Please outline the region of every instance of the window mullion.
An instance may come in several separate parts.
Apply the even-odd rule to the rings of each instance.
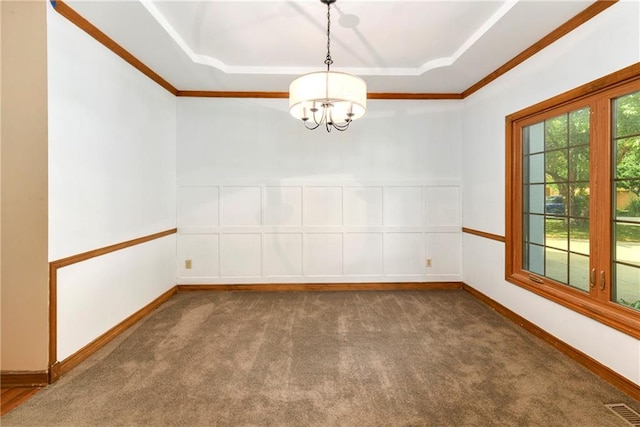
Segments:
[[[591,160],[590,164],[591,194],[590,201],[591,223],[591,256],[590,265],[593,283],[590,289],[590,295],[594,298],[601,301],[610,301],[611,289],[611,208],[612,198],[611,189],[612,185],[611,174],[612,155],[611,142],[611,110],[609,98],[598,98],[592,110],[591,123]]]

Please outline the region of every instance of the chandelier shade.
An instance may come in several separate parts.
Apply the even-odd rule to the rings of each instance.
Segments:
[[[366,81],[356,76],[345,73],[330,71],[320,71],[306,74],[299,77],[290,84],[289,91],[289,106],[290,112],[296,119],[313,121],[315,113],[318,123],[324,113],[327,119],[335,124],[347,123],[363,116],[366,111],[367,90]]]
[[[289,109],[292,116],[302,121],[307,129],[313,130],[323,125],[329,133],[333,128],[342,131],[347,129],[352,121],[362,117],[366,111],[367,86],[364,80],[358,77],[347,73],[331,71],[330,67],[333,63],[330,51],[330,29],[331,25],[330,12],[330,6],[337,0],[319,0],[327,6],[327,53],[325,59],[326,71],[321,71],[309,73],[296,78],[289,86]]]

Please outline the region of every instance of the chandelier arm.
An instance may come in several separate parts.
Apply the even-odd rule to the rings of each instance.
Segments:
[[[314,130],[318,128],[325,120],[326,112],[326,110],[323,106],[323,111],[321,119],[318,121],[316,114],[318,110],[314,107],[312,113],[313,122],[315,123],[315,126],[312,125],[310,126],[307,124],[311,122],[308,120],[304,121],[304,125],[306,129],[310,130]]]
[[[339,125],[335,123],[333,123],[333,127],[339,131],[341,131],[342,132],[347,130],[348,129],[351,122],[352,121],[349,121],[342,125]]]
[[[315,108],[314,107],[315,111],[311,111],[313,112],[313,119],[317,126],[318,124],[318,126],[325,120],[326,114],[326,109],[323,105],[322,108],[322,114],[319,121],[318,118],[317,120],[316,114],[318,110],[319,109]]]
[[[334,126],[331,108],[330,107],[325,110],[329,110],[328,111],[325,118],[325,127],[327,131],[327,132],[331,132],[333,126]]]
[[[309,121],[305,121],[304,124],[305,128],[309,130],[313,130],[317,129],[320,125],[318,122],[315,126],[308,126]]]
[[[340,124],[343,122],[336,122],[333,117],[333,115],[331,115],[330,120],[332,126],[336,129],[340,131],[343,131],[347,129],[349,125],[350,121],[348,118],[346,120],[344,124]]]

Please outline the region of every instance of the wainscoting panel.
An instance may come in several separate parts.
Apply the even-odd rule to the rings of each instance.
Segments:
[[[431,259],[432,263],[430,270],[430,274],[435,275],[445,275],[448,277],[459,277],[461,273],[462,236],[458,233],[426,233],[426,256]]]
[[[304,190],[304,215],[303,217],[305,226],[316,226],[320,227],[327,226],[342,226],[342,187],[306,187]]]
[[[383,222],[383,187],[346,187],[344,190],[344,226],[381,226]]]
[[[219,234],[183,234],[178,238],[177,249],[178,260],[180,260],[178,267],[178,274],[182,277],[215,277],[219,276],[219,257],[220,253],[219,246]],[[186,263],[189,259],[191,262],[191,268],[187,268]]]
[[[460,188],[455,186],[435,186],[425,188],[425,217],[426,225],[431,226],[459,226],[461,223],[461,206],[460,201],[461,199]]]
[[[344,233],[344,274],[347,276],[365,276],[378,277],[383,275],[383,264],[384,260],[383,241],[383,233]]]
[[[263,248],[264,252],[263,269],[265,277],[301,277],[303,272],[302,266],[303,262],[303,233],[265,233],[263,236]]]
[[[458,180],[429,182],[289,182],[281,184],[270,182],[236,182],[207,186],[178,188],[179,214],[177,275],[179,284],[289,283],[386,282],[445,282],[461,280],[461,222],[460,207],[461,189]]]
[[[210,226],[216,227],[219,223],[219,187],[182,187],[178,194],[178,203],[177,222],[179,227]]]
[[[265,226],[302,226],[302,187],[287,187],[283,186],[279,187],[268,186],[264,188],[263,220]]]
[[[389,187],[385,188],[384,197],[384,225],[389,226],[418,226],[423,225],[422,204],[423,206],[422,197],[423,189],[420,185],[410,187]]]
[[[309,233],[305,235],[304,244],[305,258],[304,271],[306,276],[332,276],[339,277],[343,275],[343,237],[342,233]]]
[[[414,232],[407,232],[397,233],[391,232],[386,234],[385,239],[384,251],[385,255],[384,264],[384,273],[402,276],[421,276],[426,272],[424,238],[422,233]]]
[[[222,267],[221,269],[223,277],[258,277],[262,276],[261,245],[261,234],[230,234],[223,234],[222,243]]]
[[[259,227],[261,224],[261,187],[224,187],[222,191],[222,226]]]

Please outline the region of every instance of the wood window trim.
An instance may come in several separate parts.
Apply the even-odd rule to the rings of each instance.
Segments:
[[[506,221],[505,258],[505,279],[512,283],[635,338],[640,338],[640,313],[610,301],[593,292],[587,294],[567,286],[558,284],[551,279],[531,273],[522,269],[522,194],[521,190],[522,152],[515,145],[519,139],[518,132],[524,122],[535,122],[534,116],[540,116],[548,112],[556,112],[569,111],[572,106],[584,103],[589,99],[636,81],[640,81],[640,62],[569,91],[507,116],[505,132],[506,140],[505,215]],[[596,183],[595,191],[604,192],[603,197],[610,191],[608,183]],[[608,122],[607,129],[602,129],[603,123],[597,122],[594,132],[608,132]],[[611,283],[610,268],[605,268],[607,283]],[[607,153],[599,162],[609,162],[611,153]],[[591,260],[591,267],[596,262],[603,266],[602,255],[599,260]],[[596,108],[604,108],[602,102],[595,102]],[[596,222],[604,219],[596,217]],[[594,167],[603,167],[602,163]],[[609,245],[606,241],[600,245]]]

